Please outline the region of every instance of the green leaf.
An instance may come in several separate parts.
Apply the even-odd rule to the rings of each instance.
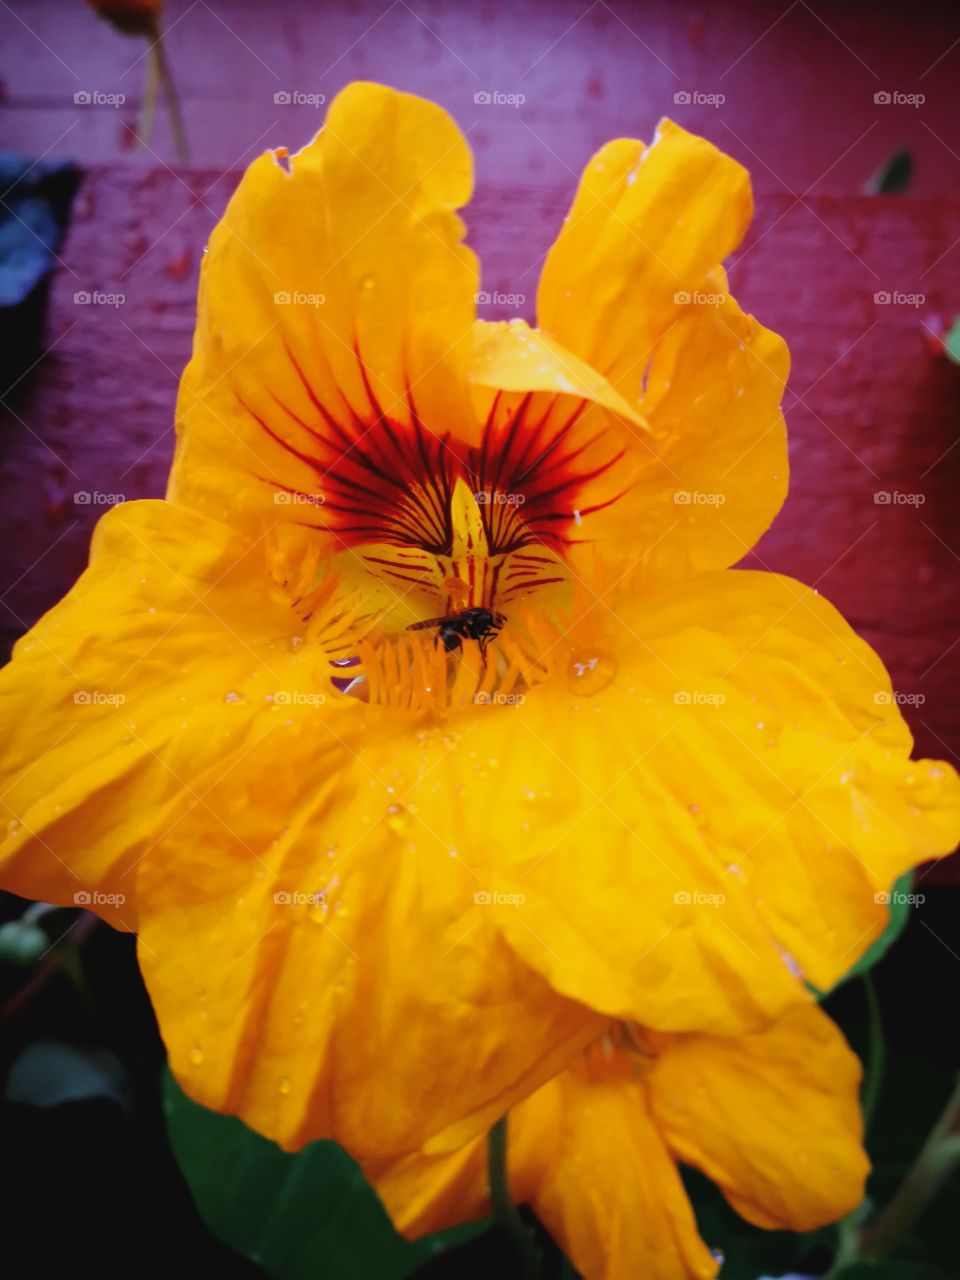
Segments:
[[[911,894],[912,872],[908,872],[897,880],[890,895],[889,920],[885,930],[852,967],[837,983],[837,987],[853,978],[866,974],[878,963],[901,934],[907,923],[913,905],[909,900]]]
[[[32,965],[42,958],[51,948],[52,944],[44,930],[35,923],[23,919],[6,922],[0,926],[0,961],[26,966]]]
[[[488,1224],[474,1223],[413,1242],[405,1241],[394,1229],[380,1201],[353,1160],[335,1142],[315,1142],[296,1153],[288,1153],[247,1127],[241,1120],[209,1111],[186,1097],[168,1071],[164,1084],[164,1101],[169,1139],[201,1216],[216,1236],[281,1280],[337,1280],[362,1276],[367,1280],[403,1280],[435,1255],[478,1235]]]
[[[842,1268],[830,1280],[950,1280],[948,1273],[937,1267],[911,1261],[877,1261],[861,1260]]]
[[[912,181],[914,164],[911,151],[907,148],[901,148],[893,153],[888,159],[871,177],[865,185],[865,193],[877,195],[904,194],[909,188]]]
[[[38,1041],[28,1046],[10,1067],[4,1091],[5,1096],[12,1102],[44,1107],[53,1107],[66,1103],[100,1098],[126,1106],[127,1092],[126,1076],[123,1066],[114,1055],[104,1050],[87,1049],[66,1043],[47,1041]]]
[[[944,335],[943,342],[944,350],[948,357],[955,363],[960,364],[960,316],[956,316],[954,320],[951,329]]]

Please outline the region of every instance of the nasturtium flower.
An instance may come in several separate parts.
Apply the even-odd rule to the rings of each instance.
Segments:
[[[195,1100],[243,1119],[287,1148],[332,1136],[365,1164],[454,1151],[559,1074],[615,1023],[655,1036],[756,1036],[833,984],[882,931],[888,914],[880,896],[905,869],[952,848],[958,825],[957,778],[946,764],[910,761],[911,742],[880,660],[817,593],[783,576],[731,569],[775,517],[787,489],[787,457],[780,403],[788,362],[784,343],[736,305],[720,264],[739,243],[752,213],[748,174],[711,145],[665,120],[652,141],[614,140],[591,161],[540,277],[537,325],[476,320],[479,268],[456,210],[471,197],[471,155],[452,119],[428,101],[361,83],[338,95],[319,134],[298,154],[276,149],[253,161],[211,238],[202,269],[196,338],[177,406],[177,447],[166,500],[124,503],[101,519],[84,576],[21,642],[1,679],[4,886],[55,903],[86,902],[117,927],[137,931],[140,962],[177,1080]]]
[[[717,1182],[732,1207],[758,1227],[806,1232],[859,1205],[869,1164],[861,1149],[861,1121],[857,1101],[860,1064],[828,1017],[816,1007],[794,1008],[766,1029],[733,1037],[644,1033],[640,1028],[612,1027],[557,1077],[520,1104],[509,1117],[508,1172],[512,1195],[531,1206],[583,1276],[625,1280],[707,1280],[717,1274],[722,1250],[701,1240],[675,1162],[696,1166]],[[490,1212],[484,1139],[476,1138],[451,1155],[415,1155],[370,1171],[378,1190],[399,1229],[414,1238]]]

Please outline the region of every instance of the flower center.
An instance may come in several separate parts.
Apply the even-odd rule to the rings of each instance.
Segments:
[[[403,418],[386,415],[364,375],[371,410],[361,418],[345,399],[338,418],[305,387],[317,414],[308,423],[276,400],[303,433],[302,449],[263,418],[258,419],[271,438],[311,468],[317,480],[309,493],[260,477],[297,503],[297,523],[333,535],[338,552],[334,557],[363,603],[354,609],[356,644],[344,640],[334,660],[364,670],[351,689],[366,683],[365,694],[408,703],[423,694],[450,702],[459,687],[464,698],[526,688],[544,675],[543,650],[555,650],[561,633],[553,620],[570,607],[574,585],[565,552],[578,541],[581,518],[615,501],[619,493],[597,487],[624,454],[619,442],[611,437],[604,414],[593,415],[588,401],[543,393],[495,393],[477,446],[426,429],[408,388]],[[577,686],[606,685],[610,677],[601,655],[576,658]],[[348,685],[347,675],[336,676],[338,688]]]

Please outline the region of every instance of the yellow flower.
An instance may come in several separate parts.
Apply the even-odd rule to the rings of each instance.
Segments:
[[[478,268],[456,211],[471,196],[471,155],[453,122],[432,103],[362,83],[335,99],[322,132],[300,153],[270,152],[253,162],[211,239],[202,274],[196,340],[177,408],[178,445],[167,499],[120,505],[97,526],[89,567],[71,593],[23,639],[0,682],[5,730],[0,772],[9,824],[0,863],[6,888],[59,904],[87,903],[118,927],[138,931],[140,961],[178,1081],[200,1103],[235,1114],[288,1148],[327,1135],[367,1162],[456,1149],[557,1074],[614,1019],[675,1035],[756,1033],[833,983],[884,928],[887,910],[877,898],[905,868],[952,847],[958,824],[957,778],[945,764],[908,761],[912,743],[880,661],[818,594],[784,577],[729,569],[772,521],[786,493],[787,467],[780,399],[788,365],[784,343],[736,306],[719,265],[741,239],[752,209],[746,172],[707,143],[664,121],[652,146],[619,139],[595,156],[541,274],[537,329],[475,320]]]
[[[857,1100],[860,1065],[830,1020],[816,1006],[791,1011],[767,1029],[739,1037],[652,1034],[624,1026],[612,1028],[577,1061],[510,1113],[508,1165],[511,1192],[528,1204],[588,1280],[707,1280],[717,1274],[719,1253],[702,1242],[674,1162],[696,1166],[716,1181],[732,1206],[751,1223],[764,1228],[810,1231],[860,1204],[868,1163],[861,1149],[861,1123]],[[452,1155],[416,1156],[369,1172],[399,1230],[414,1237],[489,1213],[483,1138],[477,1138]]]

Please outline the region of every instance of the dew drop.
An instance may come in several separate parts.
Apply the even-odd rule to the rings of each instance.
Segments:
[[[279,1083],[279,1091],[281,1095],[285,1096],[289,1095],[291,1088],[290,1080],[286,1077],[282,1077]]]
[[[393,803],[387,807],[386,816],[386,824],[391,831],[398,835],[404,835],[409,829],[409,815],[406,809],[400,804]]]
[[[566,674],[568,684],[576,693],[586,696],[592,696],[606,688],[613,680],[617,673],[617,664],[615,658],[609,653],[599,648],[588,651],[573,651],[568,662]]]
[[[723,1266],[725,1259],[725,1255],[722,1249],[716,1248],[711,1248],[710,1253],[712,1258],[719,1266]]]
[[[375,279],[373,275],[367,274],[360,280],[361,288],[365,291],[370,291],[374,289],[375,285]]]
[[[304,641],[303,636],[298,635],[294,635],[289,638],[288,645],[291,651],[296,651],[301,647]]]
[[[190,1053],[190,1060],[192,1064],[198,1066],[203,1063],[204,1057],[202,1050],[198,1047],[195,1046]]]
[[[230,691],[225,694],[223,699],[225,703],[232,704],[237,704],[245,702],[246,700],[243,695],[235,691]]]
[[[21,823],[19,819],[15,818],[11,818],[7,825],[7,830],[10,835],[16,834],[21,829]]]

